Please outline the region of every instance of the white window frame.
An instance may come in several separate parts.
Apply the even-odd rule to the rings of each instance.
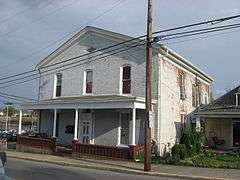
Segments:
[[[92,69],[88,69],[84,71],[83,80],[83,95],[92,95],[93,93],[93,76],[92,79],[92,92],[90,93],[86,93],[86,85],[87,81],[86,83],[87,77],[87,72],[91,71],[92,73],[92,77],[93,75],[93,70]]]
[[[62,75],[62,73],[56,73],[55,75],[54,73],[54,77],[53,90],[53,96],[51,97],[55,98],[59,98],[57,97],[56,97],[57,83],[57,75],[60,74]],[[62,84],[61,85],[62,87]]]

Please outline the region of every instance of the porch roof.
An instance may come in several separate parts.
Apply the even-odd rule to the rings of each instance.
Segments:
[[[240,105],[236,106],[236,96],[235,94],[240,92],[240,86],[238,86],[222,96],[212,102],[207,105],[200,107],[194,112],[194,115],[198,117],[220,117],[240,117]]]
[[[91,109],[109,109],[128,108],[132,108],[145,109],[145,98],[140,97],[115,95],[102,95],[100,96],[81,96],[61,97],[47,100],[43,100],[36,102],[27,102],[20,105],[21,109],[37,110],[38,109]],[[153,100],[152,104],[156,104],[156,100]]]

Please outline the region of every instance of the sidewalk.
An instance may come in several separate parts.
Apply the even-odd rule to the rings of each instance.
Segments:
[[[143,164],[139,163],[120,161],[103,160],[89,159],[84,158],[76,159],[50,155],[37,154],[17,152],[13,151],[6,151],[8,158],[15,158],[34,161],[51,163],[60,165],[80,167],[83,168],[88,168],[102,170],[107,170],[116,172],[120,172],[132,174],[139,174],[155,176],[175,177],[177,178],[200,179],[240,179],[240,170],[232,169],[226,169],[204,168],[186,167],[182,166],[162,165],[152,165],[152,172],[146,172],[142,171],[143,169]]]

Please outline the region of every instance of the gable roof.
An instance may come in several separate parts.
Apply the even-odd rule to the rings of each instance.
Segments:
[[[127,41],[135,38],[125,35],[118,33],[95,27],[89,26],[87,26],[81,30],[64,43],[50,54],[42,60],[36,65],[36,69],[38,69],[53,59],[76,42],[79,38],[88,33],[89,34],[93,33],[95,34],[99,34],[103,36],[108,37],[120,42]],[[134,40],[139,43],[139,39]],[[131,43],[134,42],[133,40]]]
[[[240,95],[240,86],[238,86],[227,93],[223,95],[209,104],[205,106],[198,109],[198,112],[194,113],[197,114],[211,113],[226,112],[240,112],[240,105],[236,106],[236,93],[239,93]]]
[[[87,26],[81,30],[64,43],[54,51],[36,65],[36,69],[38,69],[48,63],[73,44],[82,36],[88,33],[90,34],[92,33],[101,35],[107,38],[111,38],[117,41],[119,41],[119,43],[126,41],[128,41],[133,39],[135,39],[129,43],[135,42],[134,41],[138,44],[140,39],[114,32],[99,28],[90,26]],[[181,56],[174,51],[167,47],[163,47],[162,45],[155,43],[153,46],[154,49],[161,53],[167,54],[167,57],[179,65],[189,70],[194,74],[196,74],[200,77],[204,79],[206,82],[210,83],[214,80],[212,78],[195,66],[192,63]]]

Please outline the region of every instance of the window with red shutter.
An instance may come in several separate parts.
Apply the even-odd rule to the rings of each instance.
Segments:
[[[125,94],[130,94],[131,92],[131,67],[129,66],[125,66],[124,68],[123,66],[123,70],[122,85],[122,93]]]

